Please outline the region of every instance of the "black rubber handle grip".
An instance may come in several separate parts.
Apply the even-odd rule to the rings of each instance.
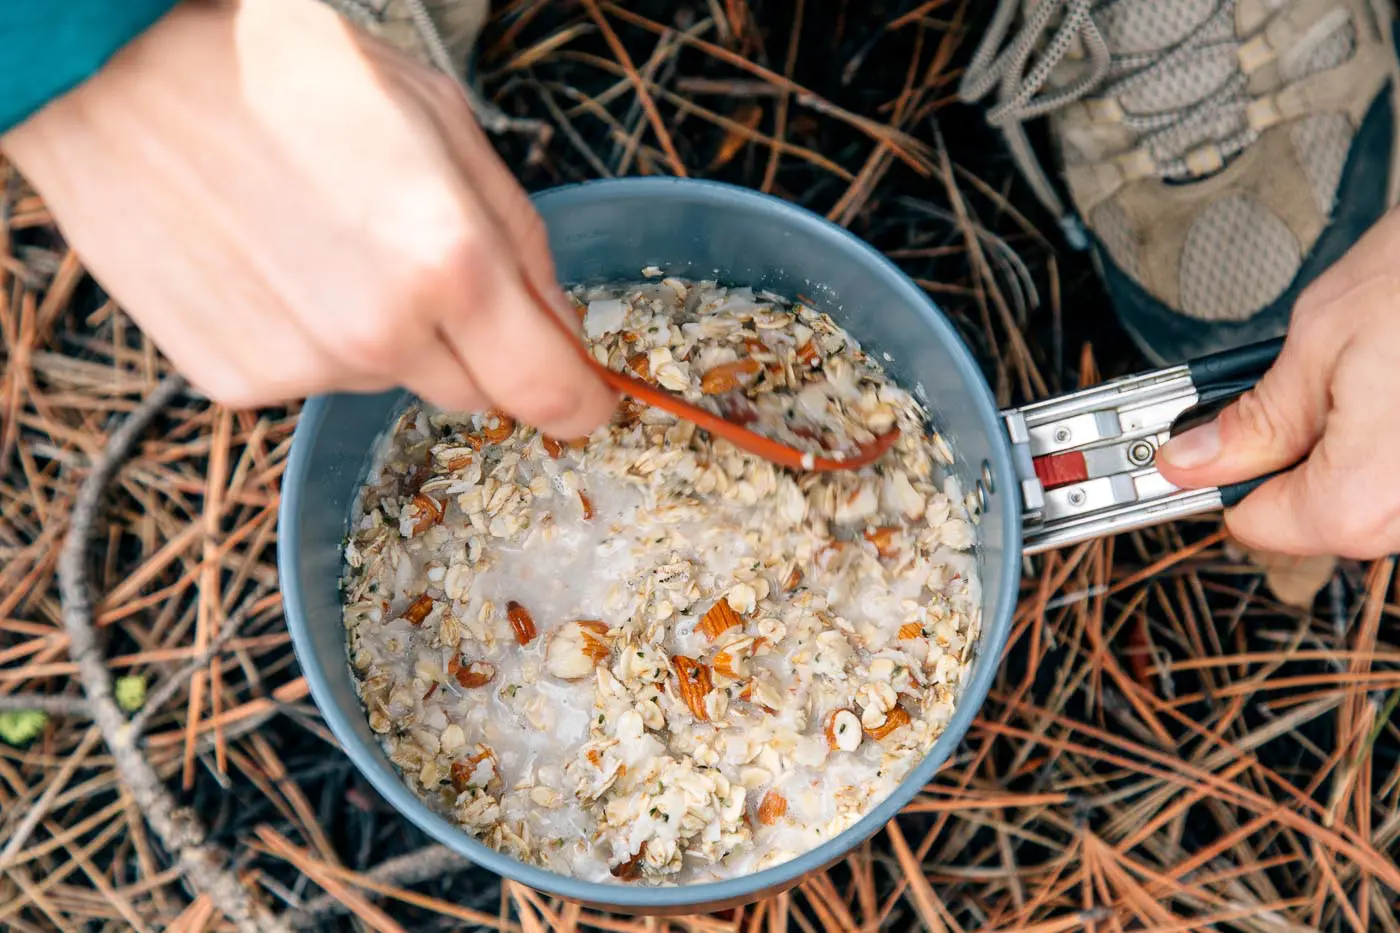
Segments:
[[[1218,406],[1217,411],[1223,408],[1224,404],[1232,401],[1255,387],[1258,382],[1258,377],[1253,378],[1240,378],[1218,381],[1204,385],[1198,385],[1199,400],[1195,408],[1206,406]]]
[[[1264,476],[1234,484],[1219,487],[1220,494],[1223,508],[1231,508],[1237,505],[1245,498],[1264,484],[1275,477],[1287,471],[1277,471]]]
[[[1191,361],[1186,364],[1193,381],[1199,390],[1205,391],[1210,386],[1243,380],[1253,383],[1275,362],[1285,339],[1281,337],[1223,351]]]
[[[1260,378],[1274,364],[1285,340],[1281,337],[1224,351],[1189,362],[1187,366],[1199,396],[1199,402],[1172,426],[1172,435],[1178,434],[1211,420],[1231,401],[1254,387]],[[1285,471],[1279,471],[1219,488],[1223,508],[1234,507],[1265,483]]]

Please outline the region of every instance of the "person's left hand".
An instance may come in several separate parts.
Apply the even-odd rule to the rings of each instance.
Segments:
[[[1400,212],[1391,211],[1348,254],[1306,289],[1296,305],[1282,352],[1256,388],[1225,409],[1216,420],[1172,439],[1159,451],[1158,466],[1166,480],[1185,488],[1226,485],[1288,469],[1259,488],[1226,514],[1227,529],[1244,544],[1279,553],[1372,559],[1400,551],[1400,302]]]
[[[375,391],[402,386],[443,408],[475,411],[491,405],[556,437],[583,437],[608,420],[618,399],[588,366],[574,335],[578,318],[558,284],[543,221],[482,132],[456,82],[357,31],[320,0],[207,0],[180,4],[91,78],[0,137],[0,146],[43,196],[65,237],[94,277],[197,388],[220,403],[249,408],[328,391]]]

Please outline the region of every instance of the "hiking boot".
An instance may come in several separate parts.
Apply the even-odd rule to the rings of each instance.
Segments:
[[[1040,201],[1058,218],[1072,246],[1089,247],[1122,324],[1148,358],[1163,365],[1282,334],[1300,290],[1340,257],[1397,199],[1397,62],[1390,0],[1002,0],[959,89],[967,101],[997,95],[987,119],[1004,132],[1015,161]],[[1047,116],[1070,208],[1032,152],[1022,124]]]

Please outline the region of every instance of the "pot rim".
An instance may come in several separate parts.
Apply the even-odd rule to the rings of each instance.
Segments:
[[[760,209],[813,236],[837,241],[842,249],[865,254],[918,311],[935,338],[950,346],[970,403],[987,428],[995,454],[991,465],[993,492],[1004,492],[1001,516],[1002,564],[999,593],[984,593],[983,605],[1002,607],[993,619],[984,614],[982,651],[945,730],[929,753],[890,794],[847,830],[789,861],[757,872],[720,881],[653,887],[583,880],[529,865],[490,847],[436,813],[414,795],[393,769],[375,760],[383,751],[360,742],[351,721],[335,703],[311,638],[297,568],[301,528],[300,507],[308,476],[310,449],[334,394],[308,398],[295,430],[283,483],[279,510],[278,561],[284,613],[296,655],[317,708],[352,763],[397,812],[441,844],[498,875],[565,899],[628,909],[698,907],[717,902],[741,902],[769,890],[784,890],[811,872],[838,859],[882,828],[923,788],[966,734],[988,693],[1006,643],[1019,585],[1022,541],[1021,502],[1012,464],[1012,451],[990,388],[968,347],[936,304],[893,262],[855,235],[807,209],[745,187],[695,178],[628,178],[589,181],[551,188],[534,195],[532,201],[564,205],[610,197],[664,199],[687,193],[713,204]]]

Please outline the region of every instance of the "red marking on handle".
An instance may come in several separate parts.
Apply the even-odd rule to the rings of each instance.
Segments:
[[[1072,483],[1081,482],[1089,479],[1086,460],[1082,452],[1073,451],[1063,454],[1042,456],[1033,460],[1035,471],[1045,489],[1051,489]]]

